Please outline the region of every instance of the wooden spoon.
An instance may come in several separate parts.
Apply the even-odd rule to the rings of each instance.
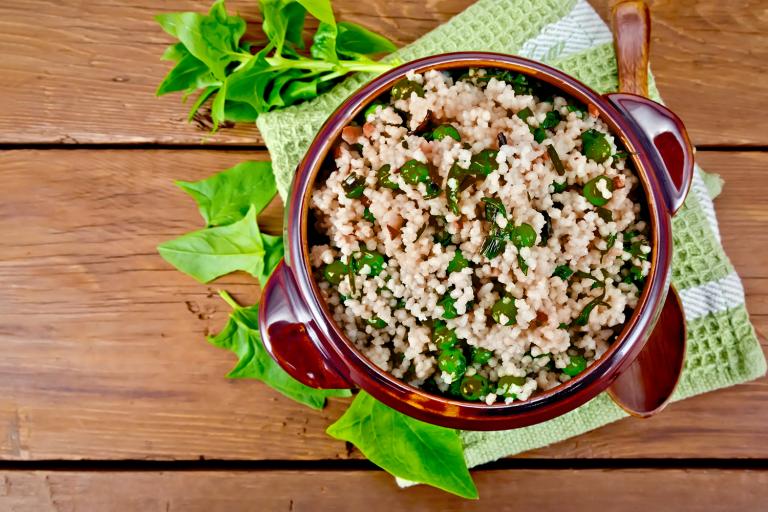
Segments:
[[[608,391],[615,403],[634,416],[648,417],[661,411],[669,401],[678,383],[684,363],[687,337],[685,319],[678,294],[671,286],[659,318],[642,351],[629,368],[620,374]],[[648,7],[644,1],[621,1],[612,8],[612,24],[618,67],[619,91],[648,96],[648,60],[650,41],[650,15]]]

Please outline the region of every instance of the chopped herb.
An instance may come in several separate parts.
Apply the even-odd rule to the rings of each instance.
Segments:
[[[471,352],[471,360],[472,364],[476,364],[481,365],[487,363],[493,355],[493,352],[484,348],[480,347],[473,346]]]
[[[553,128],[557,126],[561,120],[561,116],[559,112],[555,110],[551,110],[545,114],[545,118],[540,125],[540,127],[545,129],[549,129]]]
[[[363,218],[368,221],[372,223],[376,222],[375,221],[375,218],[369,208],[365,208],[363,214]]]
[[[581,114],[580,117],[583,117],[583,115],[586,111],[587,110],[585,106],[581,105],[572,105],[570,104],[566,106],[566,107],[569,112],[575,112]]]
[[[484,177],[489,175],[494,170],[498,169],[498,163],[496,159],[498,151],[489,149],[485,149],[471,157],[469,172],[474,175]]]
[[[377,174],[378,184],[383,187],[388,188],[394,190],[398,190],[399,186],[396,182],[392,180],[390,173],[391,166],[387,164],[378,169]]]
[[[525,122],[527,122],[527,120],[533,113],[531,109],[527,107],[523,109],[516,113],[516,116],[520,119]]]
[[[449,273],[460,271],[465,268],[469,266],[469,261],[465,258],[460,250],[456,249],[455,255],[449,263],[446,269],[446,272]]]
[[[564,281],[568,280],[574,272],[568,265],[560,265],[555,268],[552,275],[560,278]]]
[[[533,130],[534,140],[538,143],[542,143],[547,137],[547,135],[545,129],[541,127],[538,127]]]
[[[547,147],[547,152],[558,175],[562,177],[565,173],[565,169],[563,164],[559,157],[557,152],[553,145],[549,144],[545,147]]]
[[[583,356],[579,355],[570,356],[570,362],[564,367],[562,371],[567,375],[574,377],[580,373],[585,370],[587,365],[586,360]]]
[[[366,121],[372,116],[376,116],[375,115],[379,107],[384,108],[383,104],[379,102],[374,102],[368,106],[364,111],[363,116]]]
[[[498,215],[500,215],[506,219],[507,215],[505,207],[500,199],[488,197],[481,198],[485,206],[484,212],[485,214],[485,219],[490,222],[495,222]]]
[[[355,199],[359,198],[363,195],[365,188],[365,178],[353,173],[345,178],[341,184],[347,198]]]
[[[587,304],[579,315],[574,322],[576,325],[583,326],[587,325],[590,315],[593,309],[599,305],[606,305],[603,301],[605,294],[605,291],[598,297],[594,299]]]
[[[506,242],[503,235],[497,232],[493,232],[486,237],[480,252],[489,260],[494,258],[500,254],[504,249],[506,245]]]
[[[527,274],[529,267],[527,263],[522,256],[518,253],[517,257],[517,261],[520,268],[524,275],[528,275]]]
[[[553,193],[560,193],[566,190],[567,186],[567,182],[565,180],[561,183],[554,181],[553,184]]]
[[[446,319],[450,319],[457,318],[458,314],[455,308],[455,300],[450,295],[450,293],[446,293],[438,302],[437,305],[442,307],[443,311],[442,318]]]
[[[606,252],[613,248],[617,239],[617,233],[613,233],[607,238]]]
[[[366,323],[376,329],[382,329],[386,327],[387,323],[383,320],[377,316],[375,316],[366,320]]]
[[[599,217],[606,222],[610,222],[613,221],[613,215],[612,211],[606,208],[602,207],[598,207],[596,211]]]

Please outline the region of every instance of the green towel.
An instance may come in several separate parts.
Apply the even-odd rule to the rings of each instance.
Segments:
[[[680,292],[688,325],[689,344],[685,370],[674,399],[680,399],[757,378],[766,372],[766,362],[745,308],[743,286],[721,246],[712,200],[722,185],[717,176],[704,174],[697,166],[691,191],[683,207],[673,220],[674,248],[672,280]],[[599,92],[616,91],[616,64],[609,29],[585,0],[481,0],[447,22],[394,55],[404,61],[438,53],[467,50],[482,50],[521,55],[548,63],[581,80]],[[604,393],[578,409],[556,419],[527,428],[495,432],[462,432],[466,459],[470,467],[510,455],[537,448],[575,436],[617,420],[626,415]],[[313,101],[260,116],[257,123],[271,154],[279,192],[285,199],[296,166],[319,128],[333,110],[351,93],[372,77],[356,75]],[[651,96],[660,102],[657,89],[651,83]]]

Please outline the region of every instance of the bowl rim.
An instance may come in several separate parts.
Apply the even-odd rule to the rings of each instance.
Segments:
[[[405,63],[367,82],[350,95],[329,117],[314,138],[296,171],[286,211],[287,263],[315,324],[320,320],[329,327],[327,339],[318,342],[331,347],[344,367],[338,369],[354,383],[377,398],[414,417],[442,425],[462,428],[493,429],[528,425],[559,415],[584,403],[605,389],[637,356],[651,331],[667,292],[671,261],[671,233],[670,214],[664,205],[661,186],[655,173],[654,164],[633,125],[607,99],[576,79],[550,66],[517,56],[487,52],[456,52],[431,56]],[[464,67],[501,68],[521,73],[550,84],[557,90],[593,108],[630,153],[636,174],[642,184],[651,232],[650,270],[643,291],[633,312],[605,353],[577,376],[548,390],[537,393],[526,400],[504,403],[469,402],[433,394],[410,385],[378,367],[356,348],[336,322],[312,274],[307,235],[308,213],[316,177],[328,153],[339,138],[342,129],[363,109],[409,72],[421,73],[434,69],[445,70]]]

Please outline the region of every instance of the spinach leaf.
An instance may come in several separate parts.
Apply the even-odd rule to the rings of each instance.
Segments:
[[[394,63],[378,63],[365,56],[392,50],[396,47],[387,39],[353,23],[336,23],[329,0],[259,0],[263,18],[262,29],[269,39],[258,51],[252,51],[250,42],[240,40],[245,32],[245,23],[240,17],[227,15],[223,0],[216,0],[207,16],[191,12],[158,15],[157,19],[165,31],[181,41],[167,49],[163,57],[177,63],[160,84],[157,95],[180,91],[186,96],[199,89],[204,90],[194,103],[189,115],[191,119],[203,103],[212,98],[211,112],[212,130],[216,131],[224,121],[254,121],[262,113],[313,98],[351,72],[381,72],[391,68]],[[296,50],[304,47],[303,30],[307,11],[319,20],[309,58]]]
[[[368,30],[362,26],[349,22],[338,22],[337,53],[351,56],[360,55],[370,55],[387,52],[394,52],[397,48],[392,42],[380,35]]]
[[[212,74],[208,66],[188,52],[185,46],[181,42],[169,47],[163,55],[164,59],[176,62],[176,66],[169,72],[158,87],[156,94],[158,96],[173,92],[182,91],[192,91],[220,84]]]
[[[352,393],[348,390],[322,390],[309,387],[295,380],[276,363],[266,351],[262,343],[258,327],[258,305],[247,307],[241,307],[225,292],[219,293],[234,309],[224,329],[216,335],[208,337],[208,341],[218,347],[230,350],[238,356],[238,363],[227,376],[231,378],[250,378],[260,380],[287,397],[316,409],[322,409],[328,397],[349,397]]]
[[[414,482],[425,483],[466,498],[477,499],[478,493],[467,468],[458,431],[425,423],[402,414],[379,402],[361,390],[343,416],[327,429],[327,433],[337,439],[351,442],[372,462],[394,475]]]
[[[239,40],[245,32],[246,25],[244,20],[238,16],[230,16],[225,13],[223,0],[217,0],[211,8],[208,15],[202,15],[190,12],[161,14],[156,17],[162,28],[172,36],[177,37],[191,55],[206,65],[218,80],[223,81],[226,77],[226,67],[236,59],[239,52]]]
[[[297,0],[310,14],[319,20],[324,23],[335,24],[335,19],[330,0]]]
[[[313,38],[313,43],[310,49],[310,53],[315,59],[333,62],[338,62],[336,47],[336,41],[338,33],[337,25],[321,22],[318,26],[317,30]]]
[[[246,271],[256,277],[263,276],[265,265],[265,251],[260,231],[256,222],[256,209],[251,207],[244,218],[232,224],[195,231],[159,245],[158,250],[162,257],[181,271],[204,283],[231,272],[238,270]]]
[[[284,256],[284,245],[282,237],[262,233],[261,237],[265,252],[264,263],[264,268],[261,274],[257,276],[262,287],[264,287],[268,278],[274,270],[274,269]]]
[[[252,205],[256,214],[260,213],[269,203],[276,194],[276,185],[270,162],[266,161],[246,161],[204,180],[194,182],[176,181],[177,185],[193,197],[198,205],[200,213],[208,226],[219,226],[232,223],[243,218]]]

